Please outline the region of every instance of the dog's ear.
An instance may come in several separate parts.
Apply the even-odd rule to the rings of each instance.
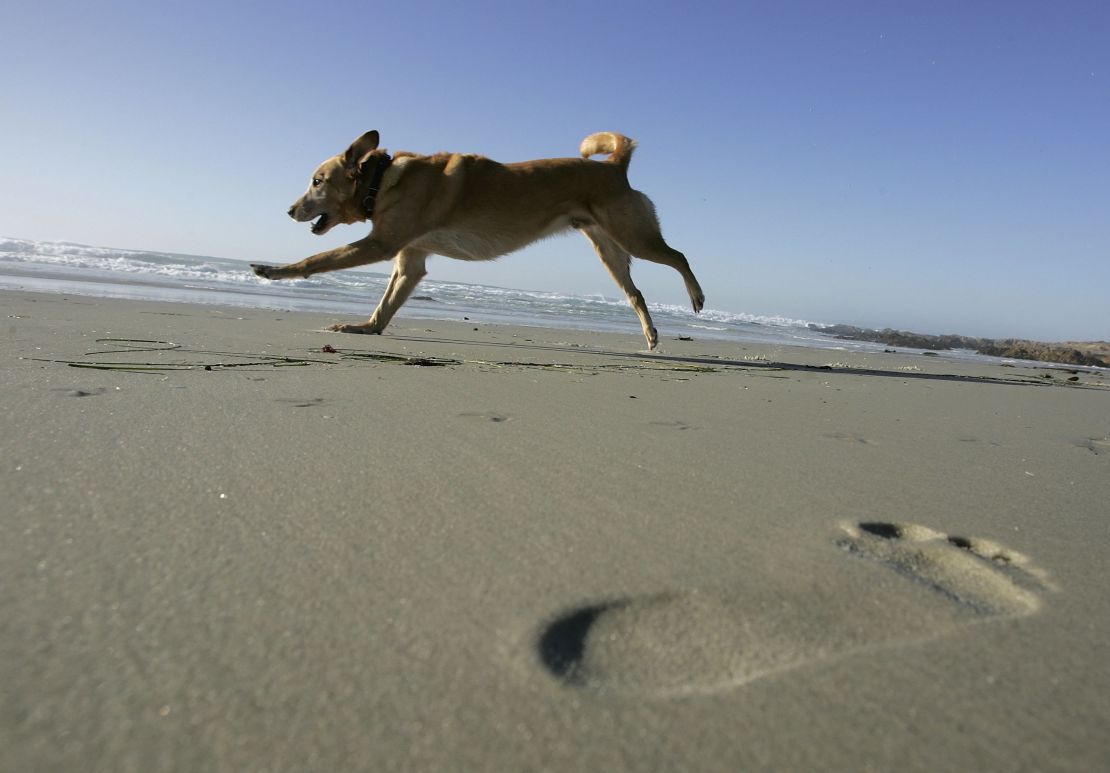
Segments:
[[[361,164],[371,152],[378,148],[379,140],[379,134],[375,129],[365,133],[353,142],[345,152],[343,158],[344,165],[349,170],[357,170]]]

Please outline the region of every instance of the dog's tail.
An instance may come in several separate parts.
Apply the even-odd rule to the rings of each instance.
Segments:
[[[585,138],[581,144],[580,151],[583,158],[587,158],[593,155],[606,153],[610,155],[606,162],[618,164],[626,171],[637,144],[635,141],[623,135],[612,132],[598,132]]]

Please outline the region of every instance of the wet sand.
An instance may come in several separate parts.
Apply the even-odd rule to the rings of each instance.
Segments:
[[[982,365],[899,353],[859,354],[661,337],[659,352],[645,356],[639,336],[401,319],[381,338],[327,334],[323,315],[4,292],[0,453],[0,685],[0,769],[45,771],[436,770],[1092,770],[1110,766],[1110,616],[1107,505],[1110,500],[1110,381],[1104,372]]]

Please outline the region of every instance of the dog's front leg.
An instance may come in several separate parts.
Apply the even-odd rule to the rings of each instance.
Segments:
[[[254,273],[261,277],[272,280],[307,277],[318,273],[354,267],[391,259],[396,251],[372,235],[347,245],[317,254],[296,263],[279,266],[260,264],[251,264]]]
[[[386,289],[376,309],[367,322],[360,324],[338,324],[331,326],[329,330],[348,333],[379,334],[383,332],[396,312],[404,303],[426,273],[425,263],[428,253],[406,247],[398,253],[394,269]]]

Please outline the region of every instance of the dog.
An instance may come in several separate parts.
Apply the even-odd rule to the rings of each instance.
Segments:
[[[704,294],[684,255],[665,243],[652,201],[629,185],[627,171],[636,142],[618,133],[602,132],[587,136],[580,146],[581,158],[558,158],[503,164],[478,155],[443,153],[428,156],[399,151],[394,158],[379,147],[379,132],[370,130],[354,141],[347,150],[323,162],[313,173],[308,189],[287,211],[298,222],[312,222],[311,232],[320,236],[337,225],[372,221],[372,232],[361,240],[282,266],[251,264],[255,275],[272,280],[295,278],[395,259],[392,275],[377,308],[364,324],[335,324],[328,329],[347,333],[380,334],[426,274],[425,262],[430,253],[468,261],[490,260],[516,251],[542,238],[575,229],[585,234],[639,318],[649,351],[657,346],[658,335],[642,295],[630,277],[631,256],[672,267],[681,274],[695,314],[704,307]],[[592,160],[590,156],[608,154],[606,160]]]

